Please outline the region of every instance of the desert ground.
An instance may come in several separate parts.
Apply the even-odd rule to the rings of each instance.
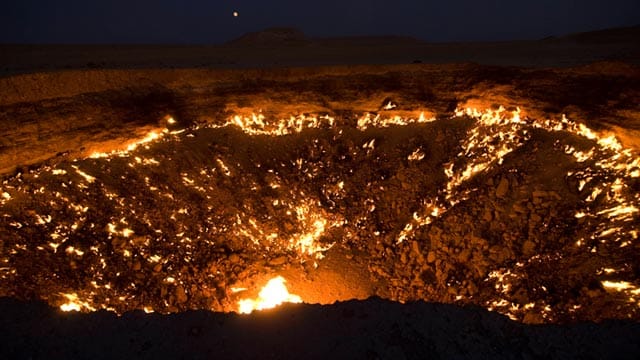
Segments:
[[[403,37],[310,39],[290,28],[250,34],[220,46],[0,45],[0,176],[0,238],[0,289],[5,357],[113,357],[120,354],[148,358],[201,357],[322,358],[331,353],[347,358],[442,358],[605,357],[635,358],[640,334],[639,156],[640,146],[640,28],[634,27],[537,40],[493,43],[430,44]],[[305,302],[250,315],[236,314],[241,298],[254,298],[267,280],[277,275],[285,277],[289,290]],[[59,308],[81,310],[82,314],[61,312]]]

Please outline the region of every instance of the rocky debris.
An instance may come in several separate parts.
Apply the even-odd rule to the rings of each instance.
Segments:
[[[0,295],[47,299],[59,305],[54,294],[79,293],[97,306],[124,311],[149,307],[161,313],[193,309],[236,310],[233,288],[244,287],[257,275],[275,273],[299,262],[301,270],[312,277],[315,265],[323,266],[322,260],[302,251],[304,241],[339,248],[351,254],[342,261],[362,262],[368,270],[377,295],[401,302],[420,300],[488,307],[526,322],[566,322],[640,316],[637,305],[625,300],[625,294],[604,291],[602,269],[636,261],[637,251],[620,249],[614,242],[577,248],[576,238],[596,232],[598,223],[578,222],[575,213],[586,205],[565,174],[581,167],[554,144],[568,139],[566,134],[534,134],[529,142],[539,151],[515,150],[498,165],[477,174],[453,190],[454,206],[447,205],[447,177],[443,165],[458,157],[460,143],[473,123],[465,117],[423,124],[361,131],[347,124],[337,128],[309,129],[299,134],[279,137],[249,136],[234,128],[203,128],[138,149],[129,156],[63,162],[54,168],[35,169],[6,181],[15,200],[6,203],[0,225],[3,236],[2,257],[18,272],[1,272]],[[432,200],[446,208],[428,223],[418,224],[416,219],[432,213],[424,208]],[[407,159],[418,147],[426,156],[417,162]],[[404,242],[397,239],[409,223],[411,230]],[[632,269],[623,269],[628,280],[637,278]]]
[[[287,257],[285,256],[279,256],[279,257],[269,260],[269,265],[274,266],[279,266],[285,264],[287,261]]]
[[[504,197],[507,193],[509,189],[509,182],[506,177],[502,177],[504,178],[501,178],[499,183],[496,189],[496,196],[500,198]]]
[[[178,285],[175,289],[175,295],[176,301],[178,304],[182,304],[186,302],[187,302],[188,298],[184,288],[182,285]]]

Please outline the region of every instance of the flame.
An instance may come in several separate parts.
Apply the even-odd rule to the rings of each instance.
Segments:
[[[114,150],[110,152],[94,152],[88,157],[93,159],[108,158],[115,156],[125,157],[127,156],[141,145],[147,144],[162,138],[163,134],[169,133],[169,129],[165,128],[160,131],[156,130],[151,131],[142,138],[134,141],[127,145],[124,150]],[[175,120],[170,117],[168,121]],[[168,122],[172,125],[174,123]]]
[[[253,113],[248,116],[234,115],[221,125],[210,125],[214,128],[221,128],[229,126],[236,126],[249,135],[257,135],[280,136],[299,133],[306,129],[332,128],[335,124],[335,118],[328,115],[308,115],[302,114],[283,119],[273,121],[267,120],[263,114],[259,113]],[[398,115],[386,118],[384,118],[378,114],[367,113],[357,119],[357,126],[358,130],[363,131],[370,127],[374,127],[383,128],[391,126],[402,126],[416,123],[416,124],[432,122],[436,120],[434,117],[427,118],[422,111],[417,118],[405,118]]]
[[[565,118],[543,120],[527,118],[519,110],[511,111],[501,108],[495,109],[458,108],[454,116],[465,116],[466,134],[460,139],[456,153],[440,170],[446,178],[438,193],[424,200],[391,235],[399,243],[413,238],[420,227],[426,226],[461,202],[472,197],[475,190],[472,178],[501,164],[508,155],[526,143],[536,129],[581,137],[581,141],[571,145],[559,143],[560,155],[569,157],[578,166],[566,174],[582,201],[573,214],[587,235],[572,240],[579,247],[588,247],[590,252],[599,251],[593,244],[612,242],[622,248],[635,246],[639,237],[636,218],[640,212],[640,196],[633,188],[640,174],[640,158],[634,151],[624,148],[614,136],[592,130],[585,125]],[[86,311],[118,304],[119,311],[128,307],[124,304],[139,294],[134,282],[126,289],[112,288],[107,281],[110,253],[97,244],[86,246],[77,242],[80,232],[88,230],[113,241],[112,248],[128,259],[142,258],[154,269],[171,269],[173,255],[165,252],[155,254],[154,242],[165,241],[185,247],[184,262],[193,261],[192,242],[203,241],[199,236],[190,238],[184,228],[177,227],[174,232],[157,228],[154,220],[138,210],[139,194],[127,197],[108,185],[101,175],[107,164],[90,160],[71,165],[61,164],[59,168],[44,166],[33,173],[35,179],[40,175],[56,175],[55,182],[62,185],[24,187],[19,175],[13,180],[4,182],[0,191],[0,206],[9,201],[19,202],[28,195],[36,197],[52,207],[68,209],[64,217],[33,213],[24,218],[13,218],[7,213],[5,223],[15,232],[23,228],[40,227],[50,235],[36,249],[90,262],[94,289],[73,289],[78,293],[62,294],[66,302],[60,308],[65,311]],[[347,229],[360,220],[350,218],[333,204],[333,200],[346,198],[357,186],[348,178],[329,178],[320,190],[329,200],[321,202],[317,195],[303,192],[275,169],[266,169],[270,174],[264,185],[275,194],[268,213],[259,213],[250,207],[242,207],[221,221],[209,216],[197,234],[210,231],[220,236],[241,237],[249,240],[268,254],[286,255],[287,259],[321,259],[325,251],[341,241],[331,230],[346,225]],[[417,115],[383,117],[377,114],[366,114],[337,123],[330,115],[297,115],[282,119],[268,119],[260,113],[249,116],[234,116],[210,128],[234,127],[250,136],[281,136],[299,133],[310,129],[359,130],[426,123],[436,119]],[[201,196],[211,199],[211,184],[225,177],[236,179],[241,178],[243,166],[222,154],[215,154],[209,165],[195,171],[180,173],[182,185],[197,190]],[[194,136],[191,132],[199,128],[194,127],[187,130],[156,131],[122,149],[108,153],[95,153],[93,158],[120,159],[131,168],[153,165],[161,169],[168,157],[149,158],[137,146],[146,147],[166,136],[178,141]],[[511,316],[528,307],[549,313],[552,309],[541,300],[523,306],[508,300],[512,284],[524,274],[516,268],[511,272],[498,269],[488,274],[486,280],[495,284],[495,292],[502,296],[484,305]],[[301,302],[300,297],[289,293],[280,276],[267,283],[257,299],[244,299],[239,304],[241,313],[273,307],[283,302]],[[95,205],[85,201],[97,193],[112,203],[115,214],[99,227],[87,217],[88,208]],[[626,295],[637,304],[640,292],[636,284],[620,281],[605,270],[612,278],[601,283],[604,288],[621,296]],[[299,158],[289,163],[306,178],[313,179],[322,174],[324,164]],[[143,182],[154,195],[169,198],[179,204],[181,194],[146,175]],[[169,218],[179,225],[181,216],[199,216],[197,206],[193,208],[181,205],[175,208]],[[369,137],[354,151],[378,155],[382,143]],[[402,155],[411,163],[428,158],[429,152],[419,147]],[[0,281],[16,271],[10,257],[0,260],[10,265],[7,272],[0,272]],[[185,275],[178,272],[162,281],[168,284],[183,282]],[[24,243],[18,243],[8,252],[13,257],[19,252],[32,250]],[[367,199],[362,210],[371,213],[376,209],[375,200]],[[145,311],[167,311],[163,304],[145,305]],[[252,192],[260,190],[256,184],[248,184]],[[245,291],[241,288],[231,288],[231,292]],[[380,236],[380,231],[373,229],[372,235]],[[278,221],[287,218],[286,226]]]
[[[427,123],[432,122],[436,120],[434,117],[430,118],[425,117],[424,113],[420,113],[419,117],[417,119],[409,118],[404,118],[398,115],[388,118],[383,118],[378,114],[373,116],[370,112],[361,117],[357,121],[357,126],[358,130],[363,131],[370,127],[383,128],[394,126],[405,126],[410,124],[414,124]]]
[[[280,200],[276,202],[287,209],[286,214],[297,219],[298,230],[285,237],[280,235],[277,228],[270,227],[267,223],[259,222],[254,218],[247,218],[244,213],[236,216],[235,231],[236,235],[248,238],[253,243],[257,245],[264,244],[270,247],[283,248],[296,251],[301,255],[306,256],[311,256],[321,260],[324,256],[323,253],[329,250],[335,243],[322,243],[319,241],[327,228],[331,228],[339,226],[344,223],[338,219],[327,219],[328,215],[320,206],[319,202],[304,200],[297,204],[284,200]]]
[[[88,303],[88,302],[80,300],[76,293],[70,293],[66,294],[60,294],[68,301],[58,307],[63,311],[67,312],[72,311],[80,311],[84,310],[93,311],[97,310]]]
[[[280,305],[285,302],[294,303],[301,303],[302,299],[298,295],[290,294],[285,284],[286,280],[281,276],[277,276],[267,282],[267,283],[260,291],[258,298],[254,299],[243,299],[238,302],[238,312],[242,314],[248,314],[254,311],[258,311],[266,309],[270,309]]]
[[[587,151],[580,151],[570,146],[565,146],[564,151],[567,155],[572,155],[579,164],[596,159],[594,169],[568,174],[575,177],[579,182],[578,191],[589,187],[591,194],[585,199],[587,203],[594,202],[601,193],[606,195],[605,209],[595,212],[596,216],[605,217],[609,221],[630,222],[640,209],[632,203],[638,200],[629,197],[630,187],[627,179],[640,177],[640,159],[629,149],[625,149],[615,136],[596,132],[584,124],[571,121],[563,114],[560,120],[550,120],[536,121],[522,117],[520,108],[510,112],[502,106],[496,109],[457,108],[454,116],[467,116],[475,120],[475,124],[469,131],[466,138],[461,145],[462,149],[453,161],[445,165],[444,172],[448,179],[444,199],[439,198],[428,201],[421,212],[414,214],[413,218],[398,235],[396,243],[401,243],[419,227],[430,224],[434,218],[468,197],[469,190],[458,190],[476,175],[489,170],[496,164],[501,164],[506,156],[524,144],[530,137],[530,129],[540,129],[552,132],[567,132],[594,141],[595,145]],[[603,183],[601,188],[588,184],[592,179],[603,172],[608,174],[613,181]],[[618,234],[620,229],[611,224],[607,230],[599,232],[599,238]],[[587,214],[583,211],[578,211],[575,216],[580,219]],[[409,160],[414,159],[414,154],[410,154]],[[359,120],[360,126],[364,118]]]
[[[418,161],[422,160],[425,156],[424,152],[420,149],[416,149],[413,153],[408,156],[407,159],[410,161]]]
[[[606,280],[602,282],[602,286],[603,286],[608,289],[611,289],[619,291],[629,290],[632,294],[640,295],[640,290],[635,286],[629,282],[627,281],[606,281]]]
[[[72,166],[76,171],[76,173],[84,178],[88,183],[92,183],[95,181],[95,177],[92,176],[82,171],[76,166]]]
[[[211,126],[215,128],[231,126],[239,127],[242,131],[250,135],[259,135],[280,136],[298,133],[306,129],[326,127],[332,127],[334,123],[335,119],[327,115],[322,115],[318,116],[301,114],[296,116],[291,116],[287,119],[282,119],[271,122],[267,120],[263,114],[260,113],[256,114],[254,113],[249,116],[245,116],[235,115],[222,125]]]

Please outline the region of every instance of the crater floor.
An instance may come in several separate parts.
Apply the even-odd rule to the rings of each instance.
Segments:
[[[566,118],[546,120],[522,117],[519,110],[480,110],[468,108],[437,118],[392,116],[384,110],[357,118],[303,115],[286,119],[268,119],[261,115],[231,117],[216,124],[183,126],[172,117],[163,132],[155,132],[121,150],[39,167],[4,180],[0,228],[3,238],[0,295],[45,300],[64,309],[129,311],[139,309],[164,313],[196,309],[236,312],[239,299],[255,296],[270,276],[283,275],[291,292],[312,304],[375,296],[402,302],[418,300],[480,306],[528,323],[563,322],[610,319],[639,319],[638,244],[640,166],[636,152],[625,148],[613,137],[602,136]]]

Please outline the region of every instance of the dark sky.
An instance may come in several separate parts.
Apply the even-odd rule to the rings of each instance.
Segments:
[[[224,1],[204,0],[6,0],[0,8],[0,43],[221,43],[248,32],[275,26],[293,26],[302,29],[307,35],[319,37],[358,35],[407,35],[430,41],[445,41],[535,39],[548,36],[613,27],[640,24],[640,0],[452,0],[430,1],[408,0],[230,0]],[[233,10],[240,12],[238,17],[233,16]]]

